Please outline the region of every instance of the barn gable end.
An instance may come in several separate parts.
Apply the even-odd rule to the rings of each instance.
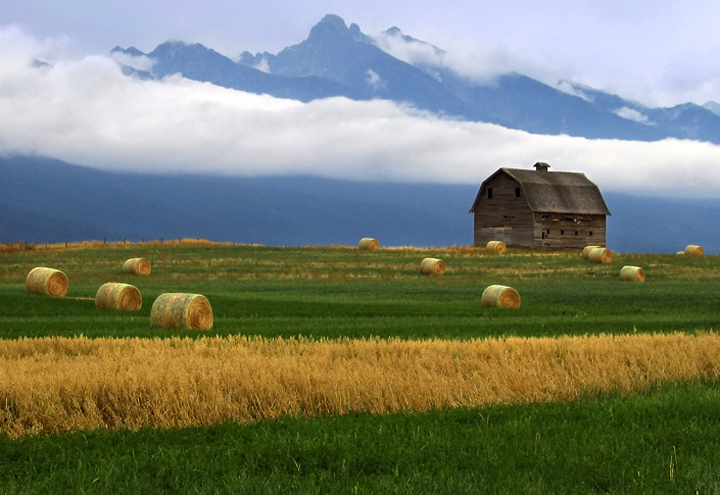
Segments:
[[[474,216],[474,245],[481,246],[492,240],[501,240],[507,244],[532,247],[558,247],[579,248],[590,244],[606,246],[606,215],[610,214],[598,187],[583,174],[574,172],[548,172],[549,165],[543,162],[537,162],[534,170],[501,168],[483,182],[470,211]]]

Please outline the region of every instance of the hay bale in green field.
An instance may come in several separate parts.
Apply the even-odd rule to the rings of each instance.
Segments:
[[[698,245],[688,245],[685,249],[684,254],[688,256],[702,256],[704,255],[704,251],[702,247]]]
[[[358,248],[361,250],[376,250],[380,248],[379,243],[376,239],[372,238],[362,238],[359,243]]]
[[[212,328],[213,322],[213,315],[211,306],[206,297],[198,294],[174,293],[163,293],[155,300],[151,308],[151,324],[153,328],[176,329],[189,329],[206,330]]]
[[[123,270],[127,273],[142,275],[149,275],[151,271],[151,267],[150,263],[147,259],[139,257],[140,258],[132,258],[125,261],[123,265]]]
[[[489,241],[486,245],[486,249],[499,253],[504,253],[507,249],[506,245],[504,242],[500,241]]]
[[[142,296],[139,290],[134,286],[122,283],[106,283],[99,288],[95,297],[95,307],[102,309],[108,309],[132,311],[140,310],[142,307]]]
[[[443,260],[436,258],[426,258],[422,260],[420,268],[421,272],[426,275],[443,275],[446,270],[446,266]]]
[[[519,308],[521,303],[520,295],[516,290],[510,287],[501,285],[491,285],[484,290],[481,299],[483,305],[487,307],[506,308]]]
[[[589,251],[588,260],[593,263],[600,264],[607,264],[612,262],[612,252],[608,248],[601,247],[595,248]]]
[[[27,289],[30,293],[42,295],[47,295],[51,297],[62,297],[67,293],[69,286],[68,279],[65,273],[57,269],[46,267],[34,267],[28,274],[26,278],[26,285]]]
[[[583,250],[581,254],[581,256],[582,258],[587,260],[589,256],[590,251],[593,249],[597,248],[601,248],[603,246],[586,246]]]
[[[645,281],[645,270],[641,267],[628,265],[623,267],[620,272],[620,277],[622,281],[643,282]]]

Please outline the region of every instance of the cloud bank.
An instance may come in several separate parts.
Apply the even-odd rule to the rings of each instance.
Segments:
[[[528,168],[537,161],[548,161],[555,171],[582,171],[605,191],[684,197],[714,197],[720,185],[720,147],[706,143],[672,140],[650,143],[535,135],[487,124],[444,119],[385,101],[356,102],[340,97],[305,103],[236,91],[172,76],[161,81],[144,81],[124,76],[115,61],[101,55],[77,59],[57,58],[51,42],[37,40],[14,28],[0,28],[0,154],[38,154],[100,169],[160,173],[194,173],[245,176],[304,174],[355,180],[479,184],[499,167]]]

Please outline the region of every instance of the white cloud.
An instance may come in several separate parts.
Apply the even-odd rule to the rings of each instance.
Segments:
[[[252,67],[254,68],[261,71],[266,73],[270,73],[271,72],[269,63],[266,57],[261,57],[260,60]]]
[[[375,89],[379,88],[382,84],[382,79],[380,75],[374,70],[368,69],[366,73],[366,81],[368,85]]]
[[[138,71],[150,72],[154,65],[154,61],[150,58],[146,56],[134,56],[120,52],[111,52],[110,57],[119,64],[132,68]]]
[[[74,60],[54,60],[51,66],[32,66],[44,45],[17,31],[0,30],[0,153],[40,154],[103,169],[155,172],[186,172],[235,175],[310,174],[347,179],[479,184],[499,167],[529,167],[538,160],[550,162],[555,171],[583,171],[605,191],[714,197],[720,185],[720,147],[711,144],[674,140],[651,143],[533,135],[488,124],[465,122],[439,118],[385,101],[358,102],[339,97],[305,103],[239,92],[172,76],[162,81],[144,81],[124,76],[113,59],[95,56]],[[7,49],[10,42],[17,50]]]
[[[614,113],[622,118],[645,124],[650,124],[649,118],[638,110],[627,107],[623,107],[615,110]]]

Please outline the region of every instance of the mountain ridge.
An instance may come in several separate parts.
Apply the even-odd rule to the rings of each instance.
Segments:
[[[440,64],[404,62],[383,49],[356,24],[347,25],[339,16],[328,14],[312,28],[306,39],[275,54],[243,52],[234,60],[199,44],[164,42],[147,55],[132,47],[125,49],[117,47],[112,50],[130,56],[146,56],[156,63],[150,73],[143,74],[124,65],[125,73],[160,78],[173,74],[234,89],[307,102],[319,98],[343,96],[356,100],[386,99],[456,119],[490,123],[537,134],[566,135],[598,139],[653,141],[669,138],[697,140],[720,144],[720,116],[720,109],[709,102],[702,106],[690,103],[667,108],[654,108],[573,82],[563,81],[564,91],[514,71],[498,75],[491,84],[476,82]],[[437,56],[446,53],[439,48],[406,35],[396,26],[384,32],[411,45],[431,46]]]

